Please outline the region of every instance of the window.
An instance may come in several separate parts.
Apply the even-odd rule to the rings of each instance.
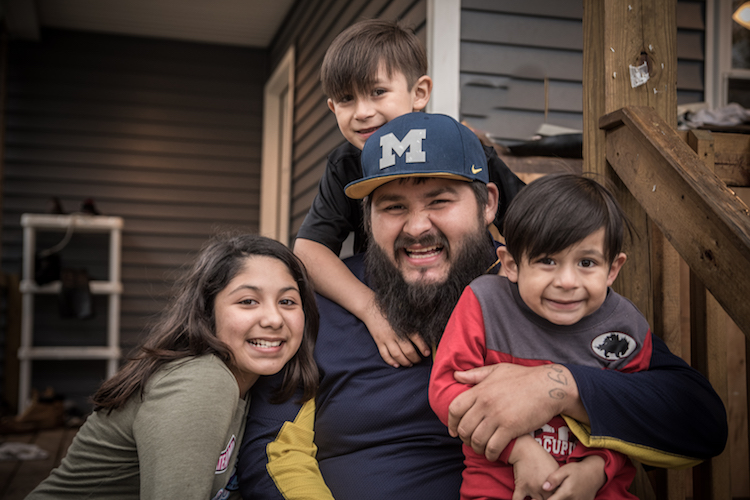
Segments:
[[[746,108],[750,108],[750,29],[733,20],[732,16],[748,0],[710,0],[706,3],[708,23],[714,33],[710,35],[707,30],[707,55],[716,59],[706,66],[706,73],[707,86],[706,99],[712,108],[717,108],[725,106],[729,103],[735,102]],[[714,22],[709,21],[714,15]]]
[[[742,25],[733,20],[731,32],[731,65],[730,74],[727,80],[727,102],[737,102],[746,108],[750,108],[750,76],[746,74],[750,69],[750,29],[747,28],[750,24]],[[746,0],[732,0],[731,12],[734,13],[739,9],[743,7],[742,16],[750,20],[750,4],[744,7]]]

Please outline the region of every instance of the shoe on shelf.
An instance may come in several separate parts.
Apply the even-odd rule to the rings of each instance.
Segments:
[[[46,213],[51,214],[64,214],[66,213],[63,208],[61,202],[59,198],[52,196],[48,201]]]
[[[96,208],[95,203],[93,198],[87,198],[82,203],[80,211],[83,213],[93,215],[101,215],[101,212]]]

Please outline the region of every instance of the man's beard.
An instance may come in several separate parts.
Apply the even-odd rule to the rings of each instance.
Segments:
[[[365,263],[368,283],[374,289],[378,305],[396,333],[403,338],[418,332],[429,345],[436,346],[440,339],[451,314],[464,289],[473,279],[486,272],[495,260],[495,252],[488,232],[482,227],[465,239],[460,251],[449,249],[447,240],[443,234],[429,235],[424,238],[416,239],[403,235],[398,238],[394,245],[394,251],[419,242],[425,247],[440,244],[443,248],[442,252],[452,252],[449,273],[445,281],[440,283],[407,283],[399,270],[388,257],[383,249],[368,235],[369,243],[365,256]]]

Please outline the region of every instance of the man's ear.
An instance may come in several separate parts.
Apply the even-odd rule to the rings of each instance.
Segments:
[[[414,100],[413,111],[420,111],[424,109],[429,101],[433,83],[431,77],[424,75],[418,79],[413,88],[412,91],[414,95]]]
[[[487,204],[484,208],[484,215],[485,225],[487,226],[494,221],[499,201],[499,188],[492,182],[487,183],[488,195],[488,200]]]
[[[335,109],[333,101],[329,98],[328,100],[327,98],[327,104],[331,112],[335,113]]]
[[[627,258],[626,253],[620,253],[611,264],[609,272],[607,278],[607,286],[611,286],[617,277],[620,270],[624,264]]]
[[[501,246],[497,248],[496,253],[502,264],[502,269],[506,277],[512,282],[517,283],[518,279],[518,265],[516,261],[507,249],[507,246]]]

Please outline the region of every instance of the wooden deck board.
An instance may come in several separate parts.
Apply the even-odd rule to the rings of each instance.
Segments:
[[[5,494],[8,486],[11,480],[16,474],[21,463],[20,461],[8,461],[2,460],[0,463],[0,498],[5,498]],[[33,434],[12,434],[10,435],[0,436],[0,442],[12,442],[31,443],[33,438]]]
[[[18,460],[6,461],[0,461],[0,498],[7,500],[20,500],[26,497],[41,481],[47,477],[52,469],[58,465],[65,454],[78,428],[58,428],[56,429],[39,431],[31,433],[0,435],[0,442],[19,442],[35,444],[49,453],[48,458],[41,460],[32,460],[22,461]]]

